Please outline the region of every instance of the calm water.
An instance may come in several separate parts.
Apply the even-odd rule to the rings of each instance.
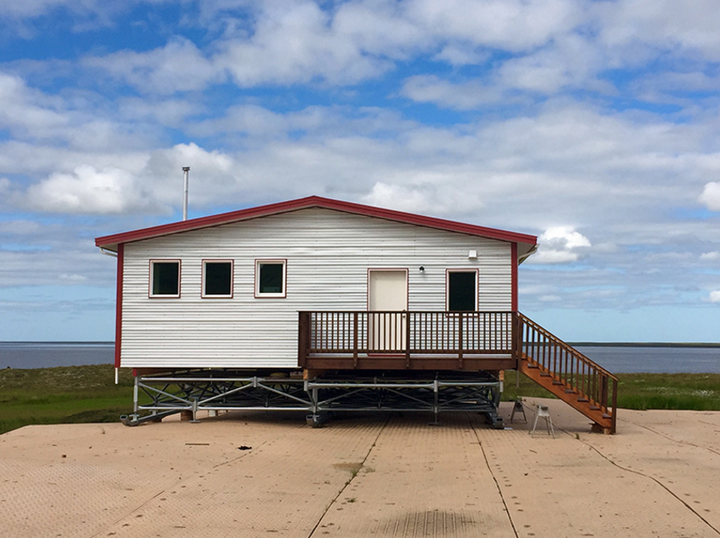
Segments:
[[[607,346],[577,345],[578,350],[611,372],[616,373],[646,372],[651,373],[720,373],[720,347],[663,347]],[[114,343],[36,343],[0,342],[0,368],[30,368],[113,363],[114,359]]]
[[[720,373],[720,347],[666,347],[606,346],[576,345],[576,349],[611,372],[616,373]]]
[[[59,366],[67,366],[114,363],[114,343],[90,343],[82,342],[64,343],[50,342],[46,343],[32,342],[0,342],[0,368],[39,368]]]

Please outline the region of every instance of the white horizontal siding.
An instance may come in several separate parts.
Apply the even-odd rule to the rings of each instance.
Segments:
[[[289,368],[297,365],[297,312],[301,310],[365,310],[367,306],[367,268],[407,268],[409,272],[409,310],[445,310],[446,269],[479,268],[479,310],[511,310],[511,266],[510,243],[322,209],[306,209],[300,211],[126,244],[125,252],[123,294],[122,365],[133,367],[266,367]],[[149,259],[181,259],[181,297],[176,299],[148,299]],[[234,297],[230,299],[201,299],[202,263],[204,259],[234,259]],[[287,298],[254,298],[255,259],[287,258]],[[478,259],[468,260],[468,250],[477,250]]]

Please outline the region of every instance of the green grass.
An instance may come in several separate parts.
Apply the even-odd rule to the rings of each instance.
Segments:
[[[90,366],[61,367],[38,369],[8,369],[0,370],[0,434],[30,424],[45,424],[95,422],[116,422],[121,414],[126,414],[132,407],[132,379],[130,371],[120,370],[120,384],[114,385],[114,368],[110,365],[94,365]]]
[[[681,410],[720,410],[720,374],[618,374],[618,406],[622,408],[641,410],[654,409]],[[508,401],[521,397],[553,397],[550,393],[524,376],[520,375],[520,388],[516,389],[516,374],[512,371],[506,371],[505,388],[502,399]]]
[[[120,384],[114,385],[114,371],[111,365],[63,367],[39,369],[0,369],[0,434],[30,424],[84,423],[91,422],[117,422],[120,416],[132,410],[132,373],[126,369],[120,370]],[[720,374],[620,374],[618,406],[631,409],[720,410]],[[506,371],[504,400],[513,400],[518,397],[552,397],[549,393],[522,375],[519,390],[515,386],[515,372]]]

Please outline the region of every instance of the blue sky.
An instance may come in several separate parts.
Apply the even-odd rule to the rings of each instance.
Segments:
[[[720,341],[720,303],[720,3],[713,1],[625,0],[477,0],[238,1],[226,0],[190,1],[0,0],[0,340],[112,340],[114,324],[114,261],[94,248],[93,237],[180,219],[183,166],[191,166],[190,217],[316,194],[539,235],[541,250],[520,268],[520,310],[565,339],[608,341]]]

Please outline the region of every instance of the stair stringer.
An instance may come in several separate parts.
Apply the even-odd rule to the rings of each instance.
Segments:
[[[594,422],[600,430],[606,433],[610,433],[613,427],[612,420],[612,416],[606,412],[602,411],[597,404],[591,401],[585,401],[579,400],[580,396],[563,380],[552,375],[552,373],[522,354],[519,361],[519,371],[532,380],[575,409]]]

